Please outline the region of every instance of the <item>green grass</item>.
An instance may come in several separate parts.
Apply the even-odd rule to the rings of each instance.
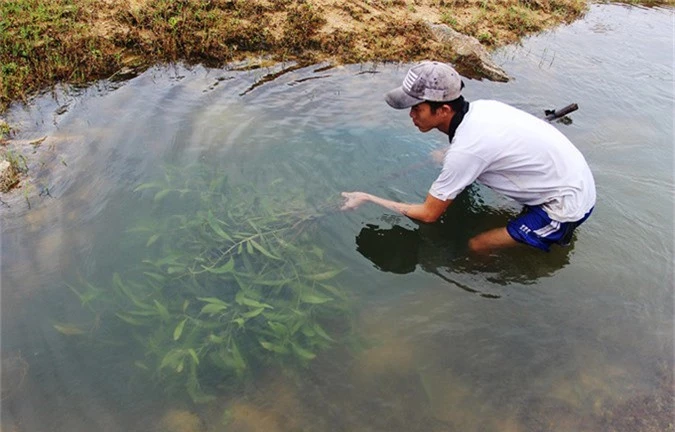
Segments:
[[[78,83],[90,80],[92,76],[98,77],[114,69],[117,65],[113,58],[106,53],[105,41],[92,36],[88,23],[91,19],[91,12],[95,6],[94,2],[86,0],[56,1],[22,0],[0,2],[0,110],[5,109],[12,101],[23,99],[47,85],[63,81]]]
[[[124,67],[140,70],[155,63],[170,62],[202,63],[208,66],[220,66],[230,61],[265,56],[274,61],[293,60],[306,64],[329,58],[337,62],[386,61],[408,61],[432,57],[452,59],[450,48],[434,41],[420,23],[408,18],[397,18],[391,11],[410,13],[419,5],[401,0],[368,0],[366,4],[346,2],[334,7],[362,22],[370,7],[378,11],[377,17],[371,14],[372,26],[325,29],[327,11],[311,0],[181,0],[150,0],[134,8],[122,1],[107,4],[110,10],[101,9],[101,2],[90,0],[0,0],[0,114],[14,101],[23,101],[40,91],[60,82],[79,85],[110,76]],[[520,37],[580,16],[587,6],[587,0],[502,0],[493,2],[482,0],[455,0],[433,3],[442,15],[441,20],[460,32],[478,38],[484,45],[495,46],[515,41]],[[675,4],[674,0],[629,2],[652,5]]]
[[[5,122],[4,121],[0,121],[0,142],[10,135],[11,131],[11,127]]]
[[[145,67],[154,63],[182,61],[216,66],[249,54],[275,53],[281,58],[302,56],[306,51],[322,48],[316,31],[324,22],[318,10],[308,2],[285,0],[267,4],[254,1],[183,1],[153,0],[138,9],[124,8],[111,13],[107,19],[110,29],[103,30],[94,27],[97,19],[95,12],[100,5],[93,0],[15,0],[0,2],[0,112],[6,110],[10,103],[17,100],[23,100],[45,87],[61,82],[80,84],[111,75],[124,66]],[[272,36],[264,16],[283,8],[287,13],[281,37]]]

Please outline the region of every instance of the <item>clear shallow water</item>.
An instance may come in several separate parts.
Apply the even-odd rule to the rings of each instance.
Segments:
[[[535,114],[575,102],[581,106],[570,125],[558,125],[585,155],[595,174],[599,198],[593,217],[583,225],[572,248],[547,254],[522,249],[483,264],[466,258],[465,241],[475,233],[503,223],[519,208],[477,186],[455,203],[441,224],[422,227],[374,206],[321,218],[315,242],[349,270],[341,275],[342,285],[357,298],[358,333],[366,345],[355,352],[338,348],[318,358],[298,379],[261,372],[254,386],[223,397],[209,407],[195,407],[165,397],[155,389],[135,387],[128,360],[129,348],[115,346],[87,357],[81,343],[55,332],[53,323],[83,318],[82,307],[65,285],[80,276],[104,282],[146,253],[121,234],[147,213],[151,203],[131,191],[162,174],[162,165],[208,161],[235,179],[252,183],[262,191],[277,178],[312,207],[335,201],[342,190],[364,190],[394,199],[420,201],[438,172],[433,164],[422,164],[432,150],[446,142],[441,134],[419,134],[405,113],[388,109],[381,96],[401,81],[406,66],[352,66],[317,72],[318,66],[290,72],[241,96],[268,71],[235,71],[157,67],[113,90],[104,85],[54,99],[41,97],[29,110],[12,110],[9,121],[19,124],[25,142],[46,136],[31,171],[39,176],[27,193],[8,200],[2,211],[2,287],[3,427],[25,430],[161,430],[172,409],[191,409],[201,417],[200,430],[489,431],[598,430],[606,412],[628,401],[659,391],[659,371],[673,364],[673,141],[672,10],[596,5],[584,20],[499,51],[494,57],[514,79],[506,84],[467,80],[467,99],[496,98]],[[227,430],[219,424],[224,409],[234,419]]]

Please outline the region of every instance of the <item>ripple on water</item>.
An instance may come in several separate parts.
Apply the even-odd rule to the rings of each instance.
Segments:
[[[352,351],[340,345],[293,378],[274,371],[261,372],[244,392],[224,394],[214,405],[186,412],[151,388],[137,397],[157,401],[155,418],[162,429],[189,431],[222,429],[223,413],[227,411],[228,431],[463,431],[602,430],[607,424],[630,430],[627,416],[610,419],[603,414],[623,409],[647,419],[673,413],[643,409],[669,395],[656,380],[657,360],[672,354],[672,132],[672,55],[672,9],[652,10],[595,4],[583,20],[500,51],[495,55],[515,79],[507,85],[467,80],[467,98],[500,98],[539,116],[546,109],[579,102],[571,125],[555,124],[577,144],[595,171],[599,201],[593,217],[580,228],[573,248],[542,255],[520,250],[482,265],[466,257],[464,247],[471,234],[503,223],[518,209],[474,188],[471,199],[458,200],[442,226],[420,227],[372,205],[348,214],[336,213],[321,221],[322,237],[316,241],[328,257],[340,257],[348,271],[343,274],[360,312],[358,335],[368,343]],[[115,398],[132,399],[129,394],[106,395],[109,407],[93,397],[95,390],[124,381],[118,374],[78,375],[80,363],[93,360],[68,357],[70,344],[54,337],[52,317],[77,315],[80,306],[63,284],[75,276],[125,270],[132,257],[119,239],[139,214],[150,214],[152,199],[132,192],[139,184],[154,180],[165,164],[212,163],[233,181],[250,182],[263,192],[271,180],[297,189],[298,200],[318,204],[337,198],[342,190],[360,189],[394,198],[420,200],[438,168],[401,169],[427,159],[427,152],[446,143],[440,135],[421,135],[410,125],[407,112],[388,110],[380,95],[400,83],[406,65],[346,66],[324,71],[315,66],[290,71],[266,83],[262,78],[289,65],[279,65],[254,71],[159,66],[112,89],[92,88],[73,95],[60,91],[58,99],[38,98],[29,109],[10,112],[20,129],[16,145],[37,155],[30,167],[36,181],[3,205],[2,291],[3,345],[27,354],[40,372],[18,391],[27,393],[1,425],[50,424],[56,431],[77,429],[85,423],[117,425],[115,419],[139,414]],[[377,260],[382,256],[358,250],[369,233],[384,236],[393,229],[418,246],[404,273]],[[394,246],[380,247],[383,258],[401,259]],[[486,300],[472,291],[498,295]],[[38,195],[46,186],[50,196]]]

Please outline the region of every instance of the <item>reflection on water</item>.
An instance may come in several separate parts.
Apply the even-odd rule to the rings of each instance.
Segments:
[[[467,81],[467,99],[497,98],[535,114],[576,101],[580,107],[572,124],[556,124],[583,152],[595,173],[599,197],[594,216],[579,229],[574,245],[545,254],[524,247],[480,262],[467,255],[466,240],[487,228],[502,225],[520,209],[480,187],[468,188],[437,224],[420,225],[371,205],[352,213],[326,212],[344,190],[363,190],[395,200],[419,202],[438,172],[436,167],[420,163],[445,137],[419,134],[404,113],[390,111],[378,96],[398,84],[407,67],[388,66],[348,66],[325,71],[320,66],[297,69],[254,87],[267,72],[157,67],[128,82],[37,99],[28,110],[12,110],[10,122],[20,126],[21,147],[43,138],[31,169],[36,181],[2,204],[2,408],[1,428],[10,431],[346,431],[531,431],[666,430],[672,418],[673,297],[672,101],[671,11],[596,4],[585,20],[498,51],[495,56],[515,79],[507,84]],[[355,301],[355,330],[303,368],[261,366],[240,386],[228,386],[214,373],[203,378],[216,399],[204,405],[151,384],[136,364],[138,331],[113,332],[106,314],[92,315],[68,286],[85,280],[109,288],[113,273],[126,274],[163,243],[149,234],[128,233],[142,222],[160,230],[162,214],[197,212],[196,206],[182,202],[180,190],[154,208],[156,194],[133,192],[139,185],[164,178],[165,163],[183,166],[205,161],[234,183],[249,184],[252,196],[284,198],[317,213],[315,231],[301,251],[346,268],[336,277]],[[168,347],[183,341],[177,322],[161,325]],[[163,300],[173,305],[185,292],[177,289]],[[229,221],[226,207],[216,210],[219,220]],[[208,289],[228,288],[213,282]]]
[[[466,291],[490,298],[499,298],[499,294],[482,292],[479,287],[470,287],[452,279],[450,275],[463,273],[487,275],[487,279],[501,285],[507,285],[514,282],[525,284],[536,283],[540,278],[549,276],[569,264],[569,255],[573,252],[574,242],[565,248],[554,247],[551,253],[546,254],[527,248],[519,248],[496,254],[487,259],[481,259],[468,255],[466,245],[469,239],[488,227],[504,226],[509,219],[514,217],[515,213],[508,210],[486,206],[477,195],[477,188],[470,187],[460,195],[436,224],[421,224],[412,230],[395,223],[384,227],[367,223],[356,237],[357,251],[370,260],[379,270],[400,274],[413,272],[419,267],[423,270],[436,275]]]

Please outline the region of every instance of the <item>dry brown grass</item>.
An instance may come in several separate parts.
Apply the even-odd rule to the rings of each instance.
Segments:
[[[482,38],[492,46],[514,40],[520,35],[579,16],[585,5],[584,0],[532,1],[503,0],[490,2],[474,0],[460,1],[416,0],[180,0],[176,1],[162,0],[15,0],[0,3],[0,111],[4,111],[12,101],[23,99],[41,89],[57,82],[82,83],[109,76],[124,67],[143,68],[155,63],[180,61],[216,65],[252,57],[268,56],[273,60],[294,60],[305,63],[327,60],[339,63],[375,60],[409,61],[432,56],[452,60],[452,48],[435,42],[423,22],[448,23],[457,29],[478,36],[488,31],[491,36]],[[510,7],[529,12],[510,16]]]
[[[228,0],[0,0],[0,114],[14,101],[23,99],[46,87],[59,82],[81,84],[110,76],[126,66],[139,70],[159,62],[201,63],[216,66],[232,61],[264,56],[270,61],[295,60],[303,64],[327,60],[337,63],[355,63],[367,61],[412,61],[427,57],[441,58],[451,62],[455,60],[452,47],[436,42],[424,23],[445,23],[458,31],[478,38],[484,45],[492,47],[515,41],[523,36],[579,17],[586,8],[586,0]],[[670,0],[650,3],[674,3]]]

